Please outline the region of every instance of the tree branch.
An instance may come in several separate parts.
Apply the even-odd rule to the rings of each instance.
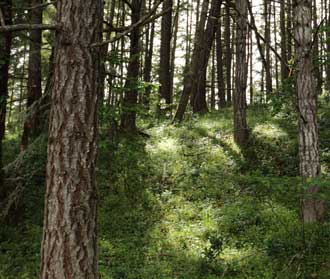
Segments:
[[[0,33],[9,32],[14,32],[28,30],[58,30],[60,29],[60,25],[58,24],[19,24],[15,25],[11,25],[1,26],[0,29]]]
[[[156,11],[159,6],[164,0],[161,0],[156,4],[154,6],[147,15],[143,16],[139,21],[132,25],[127,27],[126,30],[118,34],[113,38],[109,40],[101,42],[102,43],[95,43],[90,46],[92,47],[100,47],[114,42],[120,39],[128,34],[134,30],[134,29],[149,23],[169,12],[172,9],[168,9],[156,15],[152,16]]]
[[[48,7],[50,5],[55,5],[56,3],[56,1],[52,1],[50,2],[46,2],[48,3],[39,4],[34,6],[23,8],[26,10],[30,11],[36,9],[40,9]]]

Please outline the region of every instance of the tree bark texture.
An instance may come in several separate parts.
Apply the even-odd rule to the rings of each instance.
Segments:
[[[248,139],[248,130],[246,116],[246,99],[247,77],[247,59],[246,50],[247,28],[247,0],[236,0],[237,15],[236,26],[236,57],[235,80],[234,103],[234,139],[237,144],[242,147],[246,146]]]
[[[296,43],[297,82],[298,101],[299,113],[299,144],[300,172],[301,176],[306,179],[317,177],[320,173],[319,142],[317,123],[316,106],[317,98],[316,81],[313,75],[312,46],[312,0],[297,0],[294,8],[295,32],[294,32]],[[318,214],[313,202],[305,200],[303,204],[303,218],[306,223],[317,221]]]
[[[99,70],[99,49],[89,47],[94,43],[100,43],[103,14],[102,0],[57,0],[58,21],[62,26],[61,31],[57,34],[54,76],[54,85],[52,96],[48,150],[47,177],[46,176],[47,185],[45,199],[44,228],[41,257],[41,279],[98,279],[97,224],[97,193],[95,179],[97,120],[97,94]]]

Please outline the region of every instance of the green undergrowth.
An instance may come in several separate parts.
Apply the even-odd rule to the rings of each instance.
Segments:
[[[242,152],[233,142],[232,111],[228,109],[203,116],[192,117],[182,124],[173,125],[167,120],[143,120],[138,124],[149,137],[118,135],[114,138],[103,132],[100,137],[97,175],[99,188],[99,215],[100,271],[102,279],[251,279],[329,278],[330,264],[330,228],[327,222],[318,225],[302,226],[299,214],[301,195],[306,186],[298,176],[298,166],[296,126],[282,117],[272,116],[265,107],[254,107],[249,110],[250,142],[248,148]],[[42,204],[33,205],[27,202],[25,225],[19,228],[12,226],[0,227],[0,278],[37,278],[40,252]],[[322,199],[327,199],[326,159],[323,159],[324,178],[319,181],[324,187]]]

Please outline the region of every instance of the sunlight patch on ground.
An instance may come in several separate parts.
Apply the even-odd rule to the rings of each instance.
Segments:
[[[153,153],[175,153],[179,151],[180,147],[179,143],[178,142],[175,138],[167,137],[155,142],[150,144],[149,142],[146,147],[148,152]]]
[[[282,129],[276,125],[274,124],[267,123],[265,124],[258,124],[253,130],[253,132],[259,134],[268,138],[275,138],[288,137],[288,134]]]

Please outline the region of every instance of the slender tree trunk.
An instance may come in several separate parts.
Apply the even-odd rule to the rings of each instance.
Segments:
[[[5,190],[3,188],[3,178],[2,169],[3,165],[2,158],[2,143],[5,135],[6,115],[6,111],[8,92],[8,85],[10,57],[11,47],[12,38],[10,33],[0,33],[0,188],[1,186],[0,195],[0,202],[4,196],[6,196]],[[0,8],[2,12],[6,26],[12,24],[12,0],[0,1]]]
[[[215,110],[215,76],[216,70],[215,61],[216,53],[215,55],[216,50],[215,41],[212,48],[211,63],[212,63],[211,70],[211,91],[210,102],[210,106],[212,111]]]
[[[147,109],[149,109],[150,99],[151,88],[149,84],[151,81],[152,62],[154,45],[155,25],[154,21],[147,27],[147,33],[148,37],[145,54],[145,61],[144,76],[144,80],[147,84],[147,86],[145,90],[144,100],[143,102]]]
[[[54,76],[54,88],[52,94],[52,102],[49,135],[47,173],[47,183],[45,201],[44,228],[41,258],[41,279],[61,279],[68,278],[77,279],[99,279],[98,270],[97,231],[97,193],[95,181],[97,121],[97,91],[99,79],[99,49],[91,48],[91,44],[101,42],[101,32],[103,17],[102,0],[57,0],[58,21],[62,26],[62,30],[57,34]]]
[[[271,38],[270,33],[271,35],[270,21],[271,23],[271,2],[268,0],[264,0],[266,4],[265,11],[265,20],[266,18],[265,26],[266,24],[265,31],[265,38],[266,42],[265,47],[265,57],[267,62],[265,65],[265,70],[266,90],[266,97],[267,101],[269,99],[269,95],[271,94],[273,90],[272,81],[271,60],[270,50]]]
[[[41,56],[42,34],[41,30],[30,30],[29,52],[28,75],[27,108],[27,112],[32,105],[32,104],[41,98],[42,93],[41,80],[42,80],[41,73]],[[37,114],[34,118],[29,118],[29,121],[25,120],[24,124],[22,137],[21,144],[21,151],[23,151],[27,148],[30,139],[36,137],[40,132],[40,120]],[[42,9],[32,9],[29,13],[29,19],[31,24],[42,24]],[[42,4],[42,0],[31,0],[30,5],[34,6]]]
[[[250,61],[249,59],[250,65],[250,104],[253,104],[254,102],[254,92],[253,75],[253,43],[252,28],[250,28],[249,37],[249,45]]]
[[[296,0],[295,11],[295,31],[296,49],[297,71],[297,83],[299,114],[299,144],[300,172],[301,176],[306,179],[317,177],[320,173],[319,143],[316,112],[317,108],[317,96],[315,80],[312,72],[313,68],[312,54],[310,50],[312,43],[312,0]],[[303,218],[304,222],[308,223],[316,221],[319,216],[318,208],[312,200],[305,200],[303,204]]]
[[[322,94],[322,82],[323,84],[322,77],[322,72],[320,60],[320,55],[319,42],[320,42],[318,33],[314,38],[313,49],[313,56],[312,58],[314,62],[314,67],[313,69],[315,73],[316,82],[317,82],[316,86],[317,94],[320,95]],[[312,16],[313,26],[314,30],[317,30],[318,25],[317,20],[317,5],[316,0],[313,0],[312,12],[313,10]]]
[[[221,108],[225,107],[226,103],[226,96],[224,79],[223,64],[224,66],[223,55],[222,34],[222,26],[220,20],[219,22],[216,37],[216,47],[217,67],[217,71],[218,91],[218,102],[219,108]]]
[[[179,0],[177,0],[176,11],[174,18],[173,37],[172,43],[171,60],[170,64],[171,66],[171,71],[170,69],[171,77],[171,96],[175,95],[174,94],[174,83],[175,65],[176,53],[177,43],[178,33],[179,23],[180,9],[181,1]],[[171,107],[171,111],[172,113],[172,109]]]
[[[224,22],[225,28],[224,32],[225,48],[225,54],[226,74],[226,91],[227,99],[226,101],[227,105],[230,105],[232,101],[232,87],[231,83],[232,71],[232,58],[231,37],[231,20],[230,15],[231,17],[230,9],[229,5],[225,5],[225,17]]]
[[[287,50],[287,38],[286,21],[285,10],[286,12],[285,5],[285,1],[281,1],[280,4],[280,21],[281,41],[280,43],[281,47],[281,58],[282,56],[281,65],[281,81],[282,85],[288,77],[289,73],[288,72],[288,67],[284,63],[288,61]]]
[[[249,135],[247,124],[246,115],[246,93],[247,81],[246,50],[247,28],[247,0],[236,0],[237,15],[236,24],[236,64],[235,85],[234,98],[234,139],[237,144],[241,147],[245,147],[247,143]]]
[[[130,34],[130,56],[127,71],[127,78],[125,86],[125,92],[122,105],[121,126],[122,129],[133,133],[136,129],[136,112],[138,93],[138,82],[140,67],[140,27],[136,27]],[[132,4],[131,19],[131,23],[132,25],[138,22],[140,18],[142,5],[142,0],[133,0]]]
[[[330,91],[330,30],[328,27],[326,30],[326,63],[325,67],[326,81],[325,85],[326,90]],[[329,4],[330,0],[327,0],[325,5],[327,9],[325,10],[327,11],[326,20],[327,26],[330,26],[330,7],[328,7],[328,2]]]
[[[276,5],[277,4],[273,3],[273,28],[275,45],[274,48],[277,54],[278,52],[278,47],[277,40],[278,36],[277,23],[277,12]],[[278,92],[279,88],[279,60],[277,56],[275,54],[275,78],[276,92]]]

